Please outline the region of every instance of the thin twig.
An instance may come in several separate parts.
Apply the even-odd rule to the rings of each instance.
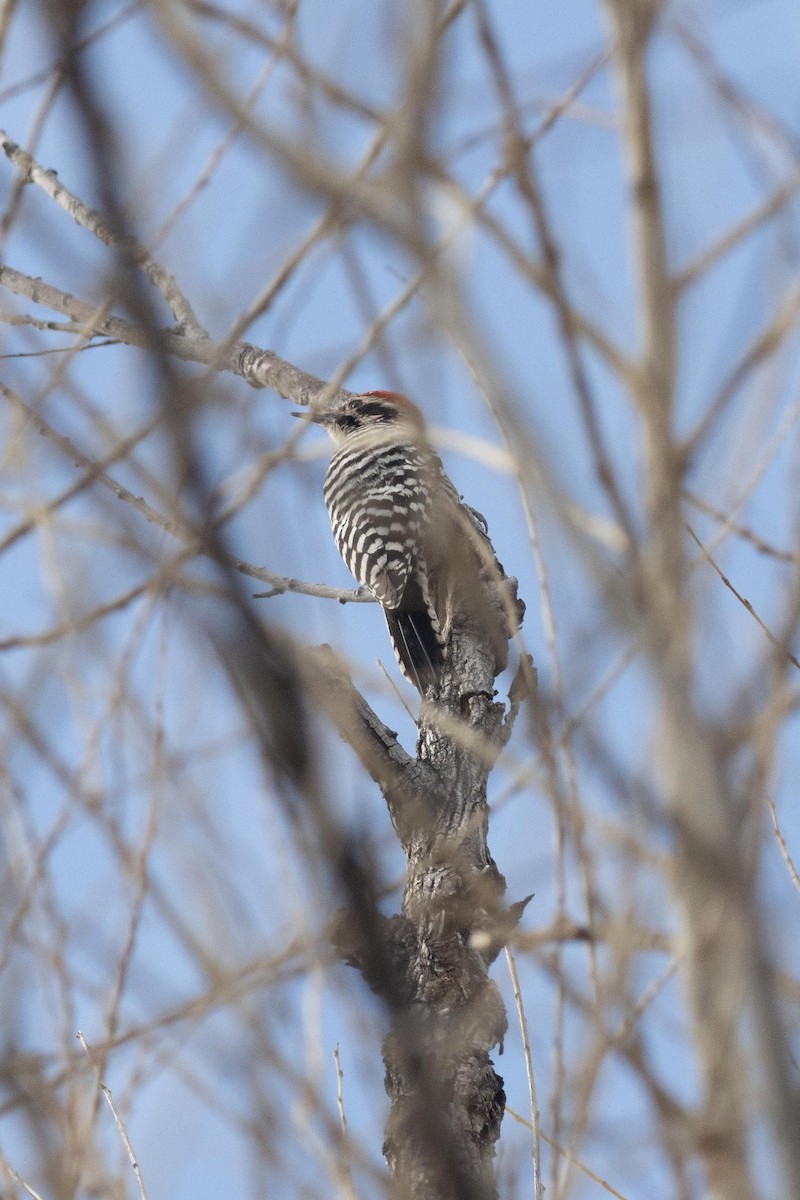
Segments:
[[[346,1139],[348,1135],[347,1120],[344,1106],[343,1091],[343,1074],[339,1052],[339,1044],[337,1043],[334,1049],[333,1055],[337,1074],[337,1104],[339,1109],[342,1132]]]
[[[732,225],[713,243],[673,276],[672,285],[677,294],[684,291],[702,277],[725,256],[787,207],[796,195],[800,185],[800,172],[798,172],[746,216]]]
[[[344,1164],[337,1163],[337,1174],[342,1169],[344,1174],[343,1187],[349,1200],[357,1200],[357,1198],[352,1176],[352,1150],[344,1104],[343,1085],[343,1072],[339,1052],[339,1045],[337,1042],[333,1054],[337,1077],[337,1104],[339,1112],[342,1131]]]
[[[789,871],[792,881],[796,889],[800,892],[800,877],[794,863],[785,840],[782,833],[778,822],[776,808],[774,802],[768,794],[765,798],[771,815],[774,832],[777,841],[782,855]]]
[[[531,1115],[531,1127],[533,1134],[533,1142],[532,1149],[534,1188],[536,1200],[543,1200],[544,1191],[541,1173],[541,1136],[538,1103],[527,1022],[515,960],[511,948],[506,945],[505,954],[512,983],[519,1021],[526,1067]]]
[[[10,138],[8,134],[0,129],[0,148],[23,176],[37,185],[81,226],[107,245],[121,248],[136,262],[161,293],[172,311],[180,328],[193,337],[202,339],[208,336],[173,276],[132,236],[111,228],[100,213],[88,206],[60,182],[54,170],[44,168],[26,151]]]
[[[0,265],[0,283],[13,293],[24,296],[35,303],[65,314],[81,324],[81,332],[113,338],[125,344],[148,350],[158,350],[183,360],[204,365],[214,371],[228,371],[242,378],[253,388],[271,388],[284,398],[302,406],[321,403],[324,397],[331,404],[349,393],[333,391],[328,383],[302,370],[270,350],[264,350],[245,342],[216,342],[209,338],[188,337],[177,331],[166,329],[146,329],[133,322],[105,314],[104,307],[88,303],[38,278],[34,278],[7,266]]]
[[[97,1071],[98,1084],[103,1093],[111,1111],[115,1123],[132,1166],[139,1188],[140,1200],[147,1200],[147,1195],[139,1165],[133,1150],[132,1145],[124,1124],[115,1106],[111,1092]],[[94,1066],[92,1055],[82,1032],[78,1031],[76,1035],[90,1062]]]
[[[682,457],[688,460],[705,441],[735,396],[755,371],[771,358],[780,350],[788,336],[796,330],[798,315],[800,311],[800,288],[795,288],[786,297],[782,305],[765,329],[758,333],[730,371],[706,412],[684,441],[681,450]]]
[[[589,1167],[570,1150],[562,1146],[544,1132],[540,1131],[540,1137],[559,1154],[570,1160],[577,1168],[600,1186],[617,1200],[629,1200],[622,1194]],[[531,1123],[506,1104],[506,1113],[519,1123],[527,1128],[532,1129]]]
[[[0,1165],[25,1192],[34,1200],[43,1200],[40,1194],[13,1168],[9,1164],[4,1157],[0,1157]]]
[[[32,422],[35,428],[76,465],[82,468],[97,482],[133,508],[150,523],[188,544],[193,553],[206,557],[209,552],[203,538],[187,524],[166,517],[141,496],[137,496],[103,470],[70,439],[57,431],[38,413],[10,389],[0,382],[0,393]],[[272,595],[289,592],[336,600],[341,603],[375,603],[375,597],[363,589],[347,590],[285,577],[232,556],[228,561],[233,568],[240,573],[268,584]],[[131,600],[149,585],[145,584],[125,595]],[[56,634],[41,635],[45,641],[53,641]],[[224,523],[226,516],[224,512],[216,519],[218,524]],[[3,643],[0,648],[9,649],[11,645]],[[126,602],[121,597],[114,605]],[[15,646],[19,639],[13,639]]]
[[[735,587],[719,566],[697,535],[691,526],[687,523],[685,527],[701,551],[705,559],[717,574],[723,583],[750,614],[761,628],[773,646],[794,665],[800,670],[800,662],[796,656],[788,650],[787,646],[777,638],[756,611],[751,602],[744,597]]]
[[[79,54],[105,35],[121,25],[138,12],[145,7],[145,0],[132,0],[132,2],[122,8],[110,18],[75,43],[71,48],[72,54]],[[57,59],[40,70],[0,91],[0,103],[4,103],[25,91],[34,88],[47,81],[58,72],[62,71],[64,67],[63,59]]]
[[[786,564],[795,564],[800,563],[800,555],[774,546],[748,527],[731,519],[730,515],[693,492],[684,486],[682,494],[686,500],[724,526],[727,530],[751,544],[759,553]]]

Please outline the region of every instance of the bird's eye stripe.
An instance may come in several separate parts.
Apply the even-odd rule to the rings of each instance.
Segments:
[[[372,417],[386,421],[394,419],[397,415],[397,410],[395,406],[377,402],[371,402],[360,405],[359,411],[362,416],[367,418]]]

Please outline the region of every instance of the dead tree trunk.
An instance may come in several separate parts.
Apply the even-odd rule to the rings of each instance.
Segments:
[[[351,914],[338,925],[336,939],[343,957],[361,970],[371,987],[383,996],[390,1013],[390,1030],[382,1047],[390,1105],[384,1148],[392,1179],[392,1195],[403,1200],[489,1200],[497,1195],[493,1163],[505,1102],[503,1085],[490,1056],[508,1028],[505,1007],[488,969],[518,921],[526,901],[507,907],[502,899],[506,884],[487,848],[487,779],[506,740],[533,672],[528,662],[523,663],[511,690],[509,710],[495,701],[496,649],[481,642],[479,633],[465,624],[453,628],[448,649],[447,668],[435,703],[422,702],[416,759],[407,754],[361,698],[339,676],[336,700],[327,707],[343,736],[355,746],[373,777],[380,783],[408,861],[401,914],[365,922],[362,914]],[[511,591],[515,606],[515,580],[493,586]],[[343,703],[345,686],[351,689],[351,707]]]

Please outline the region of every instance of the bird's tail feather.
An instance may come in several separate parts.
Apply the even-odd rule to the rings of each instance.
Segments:
[[[389,633],[397,658],[407,677],[424,697],[429,688],[437,683],[443,662],[443,646],[436,618],[417,578],[410,578],[400,604],[396,608],[384,610]]]

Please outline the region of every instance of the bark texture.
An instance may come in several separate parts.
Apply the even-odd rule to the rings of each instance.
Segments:
[[[496,1073],[490,1054],[506,1034],[507,1020],[501,995],[489,976],[489,967],[515,927],[527,901],[505,905],[505,882],[487,848],[487,780],[534,674],[528,660],[522,664],[511,691],[509,708],[494,699],[494,681],[500,668],[496,645],[461,612],[451,627],[445,672],[437,695],[422,702],[416,759],[396,748],[396,735],[385,729],[353,689],[349,717],[341,684],[328,710],[382,788],[408,863],[401,914],[366,926],[351,914],[340,922],[335,936],[342,954],[386,1001],[392,1023],[383,1048],[390,1113],[383,1147],[392,1178],[392,1195],[399,1200],[487,1200],[497,1195],[492,1166],[505,1103],[502,1078]],[[512,632],[525,608],[516,599],[515,580],[486,584],[497,606],[498,626]]]

